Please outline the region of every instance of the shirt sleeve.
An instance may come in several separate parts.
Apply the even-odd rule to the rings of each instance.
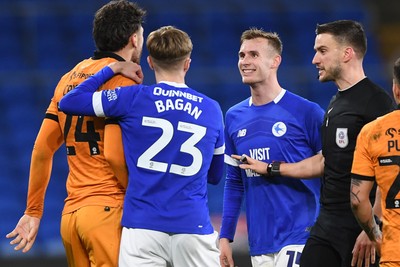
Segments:
[[[217,185],[220,181],[222,179],[224,162],[224,155],[214,155],[212,159],[210,167],[208,173],[207,178],[207,182],[210,184]]]
[[[83,115],[105,117],[104,113],[102,110],[101,96],[104,91],[100,92],[96,92],[104,82],[105,82],[115,75],[110,67],[106,66],[98,72],[84,81],[75,88],[68,93],[60,100],[59,107],[64,113],[72,115]]]
[[[63,135],[57,121],[46,118],[43,122],[37,136],[32,153],[31,160],[29,178],[29,182],[27,200],[27,206],[25,212],[27,215],[41,218],[43,214],[44,202],[45,195],[50,179],[52,167],[53,157],[55,153],[59,148],[63,142]]]
[[[316,103],[313,107],[313,108],[309,114],[309,118],[306,125],[307,132],[310,144],[310,146],[315,154],[321,153],[322,149],[321,132],[321,127],[323,122],[324,112],[322,108],[320,108]]]
[[[372,122],[365,125],[362,129],[357,138],[356,147],[354,152],[354,156],[353,160],[351,173],[353,178],[364,180],[373,180],[375,175],[374,170],[373,162],[369,152],[369,141],[368,135],[369,137],[369,132],[374,122]]]
[[[217,104],[219,111],[220,117],[219,134],[214,151],[214,153],[208,173],[208,183],[215,185],[219,183],[222,178],[224,169],[224,159],[225,147],[224,132],[224,128],[222,112],[218,105]]]
[[[238,220],[240,215],[241,209],[244,193],[244,187],[240,176],[240,172],[239,167],[235,167],[227,164],[227,176],[225,182],[223,202],[223,207],[222,220],[220,234],[220,238],[226,238],[233,242]]]
[[[226,171],[227,172],[224,189],[223,206],[222,220],[220,234],[220,238],[226,238],[232,242],[233,241],[237,225],[241,210],[242,203],[244,194],[244,186],[241,177],[241,171],[237,164],[234,166],[234,160],[229,156],[235,153],[234,148],[232,141],[229,137],[228,129],[225,126],[225,133],[226,153],[225,155]]]

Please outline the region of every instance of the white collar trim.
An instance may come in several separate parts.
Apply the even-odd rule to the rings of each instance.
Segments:
[[[281,92],[277,95],[275,99],[273,99],[273,102],[276,104],[280,101],[286,92],[286,90],[282,88]],[[252,106],[253,102],[252,101],[252,97],[250,97],[249,100],[249,106]]]
[[[164,81],[160,81],[159,83],[163,83],[179,88],[188,88],[188,86],[186,84],[173,82]]]

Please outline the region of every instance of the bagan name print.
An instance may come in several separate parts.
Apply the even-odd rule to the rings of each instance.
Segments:
[[[203,100],[203,98],[180,90],[165,90],[159,87],[154,87],[153,94],[157,96],[164,96],[171,97],[164,100],[157,100],[154,102],[158,113],[173,110],[178,110],[186,112],[190,115],[197,119],[201,116],[202,110],[200,109],[190,101],[199,102],[200,104]],[[191,100],[186,102],[186,99]],[[175,97],[181,97],[179,98],[174,98]]]

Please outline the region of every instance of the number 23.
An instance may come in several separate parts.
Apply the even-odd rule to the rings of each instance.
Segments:
[[[168,120],[150,117],[143,117],[142,122],[142,126],[161,128],[163,132],[161,136],[138,158],[137,166],[143,168],[163,172],[167,172],[168,167],[168,163],[151,160],[167,146],[172,139],[174,132],[173,125]],[[176,164],[171,164],[169,171],[171,173],[184,176],[191,176],[196,174],[202,166],[203,158],[201,151],[195,146],[206,134],[206,128],[195,124],[179,121],[178,123],[177,130],[186,132],[193,133],[180,147],[180,151],[189,154],[194,158],[192,164],[188,166],[184,166]]]

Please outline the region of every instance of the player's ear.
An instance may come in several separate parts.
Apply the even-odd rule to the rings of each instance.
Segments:
[[[191,58],[186,58],[184,62],[184,71],[187,72],[189,70],[191,61]]]
[[[141,44],[140,37],[141,39],[140,32],[141,31],[136,31],[138,32],[133,33],[130,38],[130,41],[133,47],[138,49]]]
[[[279,55],[275,55],[274,59],[273,60],[272,66],[271,67],[275,69],[276,69],[280,66],[282,59],[283,58]]]
[[[153,71],[154,69],[152,60],[150,56],[147,57],[147,62],[149,66]]]
[[[354,49],[351,47],[345,47],[343,51],[343,61],[346,62],[350,61],[353,57],[356,57]]]

